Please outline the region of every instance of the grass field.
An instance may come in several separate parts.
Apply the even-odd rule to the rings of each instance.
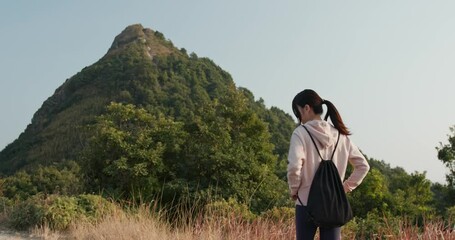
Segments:
[[[138,239],[177,240],[195,240],[205,239],[209,240],[252,239],[267,239],[274,240],[295,239],[294,223],[292,218],[284,219],[275,219],[257,218],[253,220],[246,220],[237,216],[234,212],[221,215],[211,213],[204,215],[188,211],[183,211],[169,221],[169,216],[164,217],[164,213],[155,211],[148,206],[138,207],[134,213],[121,210],[116,211],[97,222],[90,223],[86,222],[74,222],[66,232],[55,232],[44,226],[38,227],[33,231],[33,235],[46,239]],[[445,239],[455,239],[455,231],[451,230],[442,221],[436,220],[430,221],[419,227],[401,220],[389,221],[385,218],[382,224],[378,225],[377,229],[367,233],[358,226],[359,224],[354,221],[342,228],[342,239]]]

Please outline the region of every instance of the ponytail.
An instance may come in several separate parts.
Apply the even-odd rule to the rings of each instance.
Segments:
[[[351,135],[351,134],[348,129],[343,122],[343,121],[338,111],[335,106],[331,102],[327,100],[324,100],[323,99],[322,104],[326,104],[327,108],[327,112],[324,118],[324,120],[328,121],[328,117],[330,117],[330,119],[334,126],[341,134],[346,135]]]
[[[313,90],[309,89],[305,89],[299,93],[295,96],[292,102],[292,108],[295,115],[299,121],[301,121],[298,106],[303,107],[308,104],[313,110],[315,114],[323,114],[323,109],[322,105],[326,104],[327,108],[327,112],[325,116],[324,120],[327,121],[329,116],[334,126],[341,134],[346,135],[352,135],[344,124],[340,115],[338,111],[334,105],[328,100],[324,100]]]

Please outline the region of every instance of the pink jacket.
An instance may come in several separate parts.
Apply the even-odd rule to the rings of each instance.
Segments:
[[[291,195],[298,194],[304,205],[306,205],[312,180],[321,160],[313,143],[309,135],[302,126],[298,126],[294,131],[291,138],[288,158],[287,177]],[[358,186],[369,171],[369,165],[363,155],[350,139],[348,136],[340,135],[339,142],[332,160],[337,167],[339,173],[342,180],[345,178],[345,174],[348,162],[354,167],[352,174],[343,182],[344,192],[349,192],[353,190]],[[324,159],[329,159],[334,149],[338,134],[338,130],[329,123],[323,120],[313,120],[304,124],[312,135]],[[300,204],[297,200],[296,204]]]

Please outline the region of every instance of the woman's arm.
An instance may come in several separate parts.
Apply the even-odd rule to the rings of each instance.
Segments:
[[[370,167],[367,161],[356,145],[349,141],[350,147],[349,155],[348,159],[350,164],[354,167],[354,170],[346,181],[344,181],[343,185],[345,192],[350,192],[360,185],[360,184],[369,171]]]
[[[297,132],[294,132],[291,137],[288,157],[287,174],[287,178],[291,197],[296,196],[301,183],[301,170],[305,159],[304,144],[301,138],[298,136]]]

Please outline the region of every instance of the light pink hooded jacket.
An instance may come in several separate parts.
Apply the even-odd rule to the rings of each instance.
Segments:
[[[313,178],[321,160],[313,143],[309,135],[302,126],[298,126],[294,131],[291,137],[288,158],[287,177],[291,196],[298,194],[304,205],[308,204],[307,203],[310,188]],[[341,134],[333,159],[334,164],[336,165],[342,181],[345,192],[349,192],[353,190],[358,186],[369,171],[369,165],[363,155],[350,139],[348,136]],[[308,129],[312,135],[316,143],[323,158],[326,160],[330,158],[336,143],[338,135],[338,130],[325,120],[313,120],[304,124]],[[352,174],[343,182],[348,162],[354,167]],[[300,204],[297,200],[296,204]]]

